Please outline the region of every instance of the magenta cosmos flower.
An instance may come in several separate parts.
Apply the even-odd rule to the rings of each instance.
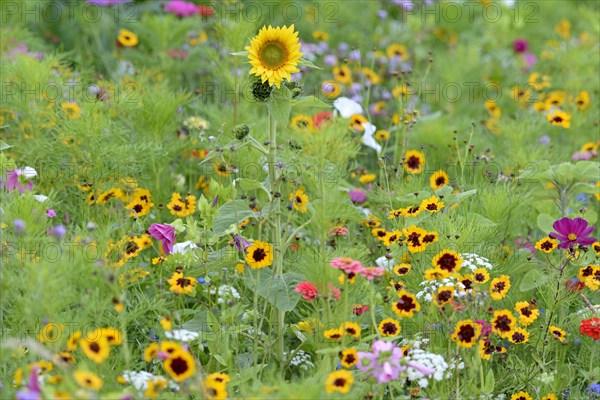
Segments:
[[[551,232],[549,236],[560,241],[558,248],[565,249],[571,248],[577,244],[580,245],[589,245],[595,242],[596,239],[588,236],[593,232],[595,228],[594,226],[588,226],[588,222],[582,218],[571,219],[566,217],[554,222],[553,227],[557,233]]]
[[[195,3],[178,0],[173,0],[166,4],[164,8],[166,12],[174,14],[181,18],[192,16],[200,13],[200,11]]]
[[[318,291],[316,287],[310,282],[306,281],[303,281],[298,284],[294,290],[296,293],[300,293],[302,294],[302,298],[310,302],[314,301],[314,299],[316,299],[318,295]]]
[[[163,250],[166,255],[172,253],[175,240],[175,228],[167,224],[158,224],[154,223],[149,227],[148,232],[152,237],[160,241],[161,241]]]

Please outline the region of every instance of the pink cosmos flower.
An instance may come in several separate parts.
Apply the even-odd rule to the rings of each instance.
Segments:
[[[172,0],[166,4],[164,8],[166,12],[174,14],[181,18],[192,16],[200,13],[200,11],[195,3],[179,0]]]
[[[16,169],[8,172],[6,182],[4,185],[9,191],[18,190],[21,195],[26,191],[31,191],[33,187],[33,183],[30,179],[25,185],[20,182],[22,176],[26,179],[30,178],[27,168],[31,168],[27,166],[24,170],[20,169]]]
[[[560,241],[558,248],[567,249],[574,247],[576,245],[589,245],[595,242],[595,238],[588,236],[594,231],[595,227],[593,226],[588,226],[588,222],[582,218],[571,219],[566,217],[554,222],[553,227],[557,233],[551,232],[549,236]]]
[[[365,267],[367,268],[363,268],[360,272],[363,277],[369,280],[373,280],[375,276],[382,276],[384,272],[384,269],[380,267]]]
[[[148,233],[154,238],[161,241],[163,250],[166,255],[172,253],[175,240],[175,228],[167,224],[155,224],[157,223],[151,225],[148,229]]]
[[[342,236],[347,235],[349,231],[347,227],[340,226],[335,228],[330,232],[330,235],[335,236]]]
[[[294,292],[302,294],[302,298],[309,302],[313,302],[318,296],[318,291],[316,287],[312,283],[307,281],[300,282],[295,288]]]

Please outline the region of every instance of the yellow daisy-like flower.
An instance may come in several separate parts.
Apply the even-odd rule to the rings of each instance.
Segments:
[[[360,176],[359,181],[361,184],[365,184],[373,182],[376,179],[377,175],[375,174],[368,173]]]
[[[445,249],[436,255],[432,260],[432,264],[434,268],[438,270],[447,277],[458,271],[461,268],[463,261],[462,257],[457,252],[450,250]]]
[[[192,195],[187,195],[184,201],[179,193],[172,193],[171,201],[167,204],[167,208],[170,210],[171,214],[182,218],[186,217],[194,213],[196,209],[196,197]]]
[[[421,209],[427,211],[431,213],[436,213],[445,207],[444,203],[437,198],[436,196],[432,196],[431,198],[423,200],[420,206]]]
[[[515,310],[519,315],[519,323],[524,326],[528,326],[532,324],[538,318],[540,314],[538,309],[534,308],[529,302],[525,301],[520,301],[515,304]]]
[[[379,141],[385,141],[389,140],[391,134],[390,133],[388,130],[378,130],[374,135],[375,139]]]
[[[393,267],[393,272],[398,276],[403,276],[407,275],[410,271],[411,269],[411,265],[406,263],[402,263]]]
[[[327,80],[322,83],[321,90],[321,91],[328,99],[333,99],[339,96],[341,92],[341,89],[340,84],[332,80]]]
[[[323,333],[325,338],[332,340],[336,340],[341,338],[343,336],[343,332],[341,329],[333,328],[334,329],[329,329],[324,331]]]
[[[272,265],[273,261],[273,251],[272,246],[268,243],[259,241],[255,241],[251,246],[246,249],[246,255],[245,259],[252,269],[260,269]]]
[[[419,312],[421,308],[420,303],[417,301],[416,296],[410,293],[403,290],[396,292],[400,300],[397,302],[392,303],[392,309],[399,317],[404,318],[412,318],[415,312]]]
[[[338,392],[344,394],[349,392],[350,388],[354,381],[353,377],[352,372],[345,370],[338,370],[338,371],[331,372],[325,382],[325,388],[327,393],[330,394],[334,392]]]
[[[207,400],[226,400],[228,395],[225,384],[219,383],[212,381],[204,381],[202,384],[202,392],[204,396]]]
[[[437,289],[437,290],[434,297],[436,302],[439,306],[442,306],[450,301],[454,295],[454,288],[450,286],[442,286]]]
[[[528,342],[530,336],[529,332],[524,329],[519,327],[515,327],[508,337],[509,341],[514,344],[523,344]]]
[[[80,108],[76,103],[70,102],[62,102],[61,107],[66,116],[69,120],[73,120],[79,117],[80,115]]]
[[[124,29],[120,29],[119,34],[117,38],[118,43],[123,46],[126,47],[132,47],[136,46],[139,42],[138,36],[134,33],[128,30]]]
[[[183,272],[176,271],[172,276],[167,282],[170,286],[170,291],[179,294],[188,294],[193,292],[198,280],[194,278],[188,277],[184,277]]]
[[[297,115],[292,118],[291,123],[292,128],[302,131],[309,131],[313,129],[313,122],[312,120],[309,116],[301,114]]]
[[[495,278],[491,281],[490,288],[490,295],[493,300],[499,300],[505,297],[509,290],[511,286],[510,281],[510,276],[506,275],[502,275],[501,277]]]
[[[205,382],[213,382],[222,384],[226,384],[232,380],[228,374],[216,372],[209,375],[205,378]]]
[[[438,170],[431,175],[430,180],[430,187],[435,190],[437,190],[449,184],[449,178],[448,174],[444,171],[442,170]]]
[[[584,111],[588,109],[590,105],[590,96],[588,92],[586,91],[581,91],[577,96],[575,100],[576,105],[579,111]]]
[[[510,399],[511,400],[533,400],[531,396],[526,392],[522,391],[512,395]]]
[[[298,62],[302,55],[298,38],[298,32],[294,32],[294,25],[292,24],[289,28],[285,26],[276,28],[263,26],[259,32],[252,40],[250,46],[244,47],[249,53],[248,58],[252,68],[249,73],[257,76],[261,78],[262,83],[267,82],[271,86],[280,87],[281,83],[284,79],[291,80],[291,74],[300,71],[297,67]]]
[[[564,343],[566,339],[566,332],[563,330],[555,326],[550,326],[548,329],[551,334],[554,338],[562,343]]]
[[[361,222],[364,226],[366,226],[370,228],[376,228],[380,226],[381,225],[381,221],[375,216],[371,214],[369,214],[368,216],[367,214],[367,219]]]
[[[494,100],[487,100],[485,103],[485,107],[492,117],[497,118],[501,117],[501,111]]]
[[[425,162],[425,158],[422,152],[415,150],[411,150],[406,153],[404,160],[404,165],[405,171],[411,174],[417,174],[422,172]]]
[[[471,320],[458,321],[450,340],[454,341],[461,347],[470,348],[476,343],[481,333],[481,325]]]
[[[352,74],[350,69],[345,65],[343,65],[339,67],[333,67],[333,71],[332,72],[335,80],[343,84],[350,84],[352,80]]]
[[[358,338],[360,337],[361,333],[361,327],[357,324],[353,322],[346,322],[340,326],[340,330],[341,330],[346,334],[353,337]]]
[[[157,357],[159,349],[159,347],[158,343],[152,343],[145,349],[144,354],[144,361],[149,362],[153,360],[153,359]]]
[[[558,400],[557,396],[556,395],[552,393],[548,393],[544,397],[543,396],[541,400]]]
[[[486,268],[478,268],[473,272],[474,280],[476,283],[481,284],[485,284],[490,278],[489,273]]]
[[[401,332],[401,328],[400,324],[397,320],[390,318],[386,318],[381,321],[378,326],[378,330],[383,337],[395,337]]]
[[[74,378],[78,385],[86,389],[90,389],[91,390],[96,391],[100,390],[103,384],[103,380],[97,375],[93,373],[80,370],[78,370],[73,373]]]
[[[407,50],[407,49],[404,45],[396,43],[392,43],[386,50],[386,53],[389,58],[396,57],[398,57],[404,61],[408,60],[409,56]]]
[[[163,361],[163,367],[167,373],[171,376],[171,378],[177,382],[183,381],[194,375],[196,366],[193,356],[188,352],[184,350],[179,350],[170,354],[169,358]]]
[[[492,331],[498,335],[502,338],[508,338],[514,329],[516,323],[516,319],[513,315],[509,310],[501,310],[499,311],[494,311],[493,317],[491,321]]]
[[[309,199],[302,189],[298,189],[295,193],[291,193],[289,196],[289,200],[292,201],[293,207],[296,211],[303,213],[307,212],[307,204],[309,201]]]
[[[400,240],[402,236],[401,232],[399,231],[395,231],[391,232],[387,232],[385,237],[382,240],[385,246],[389,247]]]
[[[329,38],[329,34],[325,32],[319,31],[314,31],[312,34],[312,35],[315,40],[322,41],[327,41]]]
[[[547,237],[545,237],[541,239],[535,244],[535,248],[546,253],[550,253],[551,252],[558,246],[558,242],[553,238]]]
[[[344,350],[340,352],[340,364],[345,368],[349,368],[357,364],[358,360],[358,355],[356,349],[352,348],[349,348]]]
[[[563,111],[559,110],[555,110],[554,112],[550,113],[547,114],[547,119],[552,125],[556,126],[560,126],[564,128],[570,128],[570,125],[571,115]]]
[[[371,69],[367,67],[363,67],[365,68],[362,68],[362,72],[365,79],[370,85],[377,85],[381,80],[381,79],[377,73]]]
[[[97,364],[101,364],[108,357],[110,353],[110,345],[107,338],[101,334],[99,330],[97,330],[88,333],[85,337],[81,339],[79,343],[83,351],[86,356]]]

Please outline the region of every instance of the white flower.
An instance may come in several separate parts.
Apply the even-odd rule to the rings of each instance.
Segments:
[[[47,196],[41,195],[35,195],[33,196],[35,200],[39,202],[43,202],[47,200],[48,198]]]
[[[390,272],[391,272],[394,265],[394,261],[393,259],[389,260],[384,256],[377,258],[375,262],[378,267],[383,268]]]
[[[38,176],[37,171],[32,167],[27,166],[22,170],[21,175],[27,180],[29,180],[37,176]]]
[[[364,128],[364,132],[362,138],[362,143],[367,146],[374,149],[379,153],[380,153],[382,149],[381,145],[378,144],[373,136],[376,130],[376,126],[370,123],[371,122],[367,122],[362,124]]]
[[[188,252],[188,251],[198,247],[191,241],[186,241],[184,242],[175,244],[173,247],[173,253],[179,253],[184,254]]]
[[[494,267],[489,261],[489,260],[474,253],[464,253],[460,255],[463,259],[463,266],[469,268],[473,272],[478,268],[485,268],[490,270]]]
[[[199,335],[199,333],[183,329],[179,329],[181,330],[177,330],[165,331],[165,334],[168,339],[172,339],[184,342],[190,342],[196,339]]]
[[[355,114],[363,114],[363,109],[361,105],[355,101],[349,98],[345,97],[338,97],[333,103],[334,106],[343,118],[349,118]]]

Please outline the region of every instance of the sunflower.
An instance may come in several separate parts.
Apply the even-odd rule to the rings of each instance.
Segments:
[[[401,290],[396,293],[401,300],[393,303],[392,308],[397,315],[402,318],[412,318],[415,312],[420,312],[421,307],[415,296],[412,294],[403,290]]]
[[[474,280],[475,282],[479,284],[485,284],[490,278],[489,274],[486,268],[478,268],[473,272]]]
[[[303,189],[298,189],[295,193],[291,193],[289,196],[289,200],[292,201],[293,206],[295,210],[301,212],[299,213],[304,213],[308,211],[307,206],[307,202],[308,204],[309,200],[308,196],[304,193]]]
[[[436,213],[445,207],[444,203],[437,198],[436,196],[432,196],[431,198],[423,200],[420,206],[420,208],[431,213]]]
[[[379,333],[384,337],[395,337],[401,332],[401,328],[400,324],[397,320],[390,318],[386,318],[381,321],[378,326]]]
[[[393,267],[393,272],[398,276],[403,276],[407,275],[410,271],[411,269],[411,265],[406,263],[402,263]]]
[[[405,171],[411,174],[418,174],[422,172],[425,161],[425,158],[422,152],[415,150],[409,150],[406,154],[404,158],[404,167]]]
[[[193,356],[188,351],[182,350],[177,350],[170,354],[168,358],[163,361],[163,367],[173,380],[180,382],[192,376],[195,372],[195,364]]]
[[[531,396],[526,392],[522,391],[512,395],[510,399],[511,400],[533,400]]]
[[[170,286],[170,291],[179,294],[189,294],[194,292],[195,287],[197,283],[197,279],[190,277],[184,277],[183,273],[179,271],[175,271],[171,278],[167,282]]]
[[[344,370],[339,370],[333,372],[329,374],[325,382],[326,393],[330,394],[334,392],[338,392],[344,394],[349,392],[350,388],[354,381],[353,375],[350,371]]]
[[[80,339],[79,343],[85,355],[94,362],[99,364],[103,362],[109,356],[110,352],[110,345],[106,337],[102,335],[99,330],[95,330],[90,332],[84,337]]]
[[[345,368],[349,368],[357,364],[358,360],[358,354],[355,348],[350,348],[344,350],[340,352],[340,364]]]
[[[306,115],[301,114],[294,116],[291,121],[291,126],[295,129],[302,131],[311,131],[313,128],[313,123],[312,119],[308,116]]]
[[[535,248],[546,253],[550,253],[551,252],[558,246],[558,242],[553,238],[548,237],[544,237],[537,242],[536,241]]]
[[[268,243],[259,241],[255,241],[251,246],[246,249],[246,254],[245,261],[249,264],[252,269],[260,269],[272,265],[273,261],[273,253],[272,246]]]
[[[346,322],[340,326],[340,329],[348,335],[355,338],[359,338],[361,334],[361,327],[357,324],[353,322]]]
[[[508,338],[512,332],[515,327],[516,319],[509,310],[503,310],[499,311],[494,311],[493,317],[491,321],[492,331],[498,335],[503,338]]]
[[[508,337],[508,339],[511,343],[516,344],[523,344],[528,342],[529,338],[530,335],[528,331],[524,329],[519,327],[515,327]]]
[[[443,274],[447,277],[456,272],[461,268],[463,260],[460,255],[456,252],[449,250],[445,249],[439,253],[432,259],[432,263],[433,267],[439,270]]]
[[[588,109],[590,105],[590,97],[588,92],[586,91],[581,91],[577,96],[575,100],[576,105],[578,110],[580,111],[584,111]]]
[[[300,71],[297,67],[298,62],[302,55],[298,38],[298,32],[294,32],[294,25],[292,24],[289,28],[285,26],[276,28],[263,26],[260,30],[257,36],[253,38],[249,46],[244,48],[249,52],[249,62],[252,67],[249,74],[253,74],[261,78],[262,83],[268,82],[269,86],[276,86],[278,89],[284,79],[291,81],[291,74]]]
[[[502,275],[502,276],[495,278],[491,281],[490,288],[490,295],[493,300],[499,300],[505,297],[509,290],[511,286],[510,281],[510,276],[506,275]]]
[[[330,99],[334,99],[339,96],[341,92],[341,88],[338,82],[336,82],[332,80],[327,80],[322,83],[321,87],[321,91],[326,97]]]
[[[350,69],[345,65],[343,65],[339,67],[333,67],[333,71],[332,72],[335,80],[343,84],[350,84],[352,80],[352,75]]]
[[[151,343],[144,351],[144,356],[143,354],[144,361],[149,362],[153,360],[153,359],[157,357],[159,349],[159,347],[158,343]]]
[[[124,47],[132,47],[136,46],[139,42],[138,36],[134,33],[128,30],[124,29],[120,29],[117,39],[118,43],[119,44]]]
[[[554,112],[550,113],[547,114],[547,119],[552,125],[556,126],[560,126],[564,128],[570,128],[570,123],[571,115],[563,111],[559,110],[555,110]]]
[[[528,326],[532,324],[538,318],[540,314],[538,309],[532,307],[531,303],[524,301],[520,301],[515,304],[515,310],[518,314],[519,319],[519,323],[524,326]]]
[[[387,56],[390,58],[396,57],[402,59],[400,60],[405,61],[409,59],[409,55],[408,54],[407,49],[404,45],[396,43],[392,43],[391,45],[387,47],[386,52]]]
[[[553,337],[562,343],[564,343],[566,339],[566,332],[558,327],[555,326],[551,326],[548,328]]]
[[[78,385],[86,389],[95,391],[99,391],[103,384],[103,380],[97,375],[93,373],[81,370],[78,370],[73,373],[74,378]]]
[[[450,286],[442,286],[437,289],[435,296],[435,299],[436,303],[440,306],[442,306],[450,301],[454,295],[454,288]]]
[[[194,213],[196,209],[196,197],[192,195],[189,195],[183,200],[180,194],[176,192],[172,194],[171,201],[167,204],[167,208],[170,210],[171,214],[182,218],[186,217]]]
[[[464,320],[458,322],[451,336],[451,340],[455,341],[461,347],[470,348],[475,344],[479,337],[481,333],[481,325],[476,323],[471,320]]]

